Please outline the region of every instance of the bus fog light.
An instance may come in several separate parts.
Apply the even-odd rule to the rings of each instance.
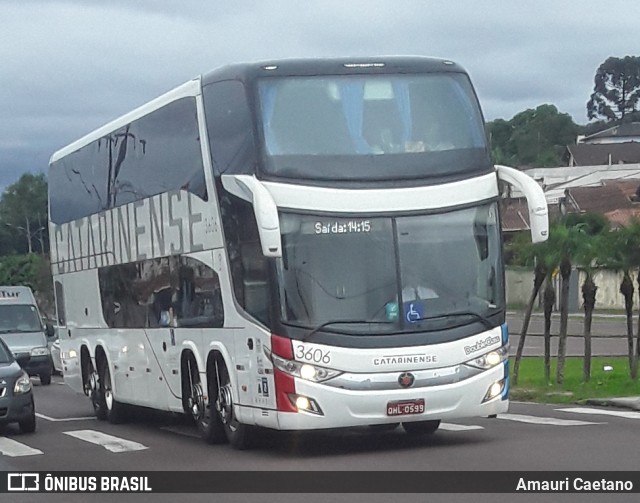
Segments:
[[[500,380],[493,383],[489,388],[483,400],[485,402],[493,399],[501,394],[504,388],[505,383],[503,378]]]
[[[299,409],[308,410],[310,407],[310,403],[308,398],[303,396],[298,396],[296,399],[296,407]]]
[[[301,395],[295,394],[289,394],[289,398],[292,404],[296,407],[298,411],[303,411],[319,415],[323,415],[323,413],[316,401],[312,398]]]

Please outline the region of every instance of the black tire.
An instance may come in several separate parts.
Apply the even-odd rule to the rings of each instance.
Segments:
[[[33,399],[32,397],[31,406],[31,413],[29,417],[18,422],[21,433],[31,433],[35,432],[36,428],[36,423],[35,408]]]
[[[215,411],[215,407],[212,407],[212,400],[205,401],[202,383],[194,356],[189,354],[183,363],[182,368],[182,378],[183,408],[185,412],[194,422],[197,426],[201,436],[208,444],[219,444],[227,441],[223,425]],[[217,392],[214,384],[209,377],[208,384],[209,397],[216,396]]]
[[[406,433],[413,435],[426,435],[435,433],[439,427],[441,422],[440,420],[431,420],[427,421],[410,422],[401,423]]]
[[[42,385],[50,385],[51,383],[51,376],[52,378],[51,372],[47,373],[44,373],[39,375],[40,381]]]
[[[92,403],[97,420],[107,420],[107,410],[103,392],[101,385],[101,380],[99,375],[96,371],[91,361],[89,360],[83,364],[84,392],[90,399]]]
[[[216,383],[215,388],[215,399],[213,402],[214,409],[219,421],[222,425],[228,442],[235,448],[239,450],[244,450],[252,447],[255,428],[241,423],[237,420],[233,407],[233,396],[230,377],[226,366],[221,357],[215,360],[214,378]]]
[[[101,404],[104,407],[106,419],[113,424],[118,424],[124,422],[126,418],[126,406],[116,401],[112,389],[112,383],[108,363],[105,358],[103,358],[100,366],[99,375],[99,383]]]

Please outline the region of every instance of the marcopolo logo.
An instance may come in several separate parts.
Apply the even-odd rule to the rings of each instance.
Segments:
[[[465,346],[464,349],[466,356],[476,352],[486,348],[492,345],[500,342],[501,340],[500,336],[488,336],[487,338],[477,341],[474,345],[470,346]]]
[[[39,477],[40,477],[38,473],[7,473],[7,490],[19,492],[36,491],[40,491]]]

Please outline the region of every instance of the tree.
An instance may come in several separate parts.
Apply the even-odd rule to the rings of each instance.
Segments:
[[[551,226],[549,236],[547,247],[549,258],[549,263],[558,263],[561,281],[560,286],[560,321],[558,351],[558,357],[556,373],[556,382],[561,385],[564,381],[564,369],[566,353],[566,345],[568,326],[569,292],[570,280],[573,266],[573,262],[579,245],[580,237],[580,230],[576,227],[569,227],[563,223],[557,223]]]
[[[602,255],[602,244],[606,238],[609,232],[607,226],[599,227],[588,227],[588,224],[584,223],[575,225],[582,233],[578,236],[577,248],[575,256],[575,263],[585,272],[585,279],[581,287],[583,302],[583,307],[585,314],[583,330],[584,342],[583,377],[583,382],[589,382],[591,373],[591,358],[592,354],[591,343],[591,331],[593,315],[596,301],[597,286],[594,279],[595,268]]]
[[[634,350],[633,327],[633,306],[634,284],[631,274],[631,270],[640,264],[640,223],[635,222],[631,225],[623,227],[611,233],[607,240],[603,256],[603,262],[609,268],[622,273],[623,277],[620,286],[620,292],[624,297],[626,318],[628,351],[628,356],[631,379],[637,378],[637,358]]]
[[[589,119],[603,118],[609,121],[619,119],[623,121],[627,115],[639,110],[640,98],[640,57],[632,56],[627,56],[623,58],[610,57],[599,66],[594,77],[594,90],[587,104],[587,111]]]
[[[552,271],[555,265],[548,262],[549,255],[546,252],[547,242],[537,243],[531,243],[529,234],[522,240],[520,238],[511,243],[510,249],[514,255],[514,260],[524,264],[534,264],[534,273],[533,288],[526,307],[520,336],[514,362],[514,367],[512,376],[514,385],[518,384],[519,369],[525,344],[525,341],[535,301],[538,296],[545,279],[548,275],[550,268]]]
[[[508,121],[498,119],[488,124],[488,128],[494,162],[517,166],[552,167],[559,166],[562,161],[562,153],[565,146],[574,142],[579,129],[568,114],[559,112],[554,105],[546,104],[538,106],[535,110],[529,109],[519,113]]]
[[[44,174],[35,175],[31,174],[24,174],[17,182],[7,187],[0,200],[0,224],[5,230],[10,229],[11,234],[19,238],[14,240],[21,245],[14,251],[32,253],[36,250],[44,254],[48,246],[48,225],[47,182]]]

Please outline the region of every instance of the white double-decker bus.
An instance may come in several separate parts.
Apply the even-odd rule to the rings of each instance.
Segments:
[[[359,60],[289,60],[229,66],[196,78],[78,140],[52,155],[49,174],[51,252],[65,382],[90,397],[98,417],[118,423],[134,405],[192,415],[205,440],[245,447],[260,428],[302,430],[401,423],[408,433],[433,433],[442,420],[502,413],[508,408],[508,350],[498,188],[500,178],[514,185],[528,198],[533,241],[547,239],[547,207],[541,190],[535,182],[516,170],[492,165],[479,104],[466,72],[455,63],[431,58],[385,58]]]

